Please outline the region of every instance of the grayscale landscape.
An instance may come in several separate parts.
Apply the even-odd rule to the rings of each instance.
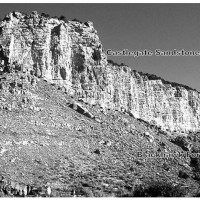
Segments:
[[[82,22],[77,19],[69,20],[63,14],[59,17],[53,17],[48,14],[33,11],[29,13],[15,10],[6,14],[0,23],[0,167],[0,197],[7,197],[200,197],[200,93],[186,84],[174,82],[153,74],[136,70],[124,63],[118,63],[109,58],[99,35],[92,21]]]

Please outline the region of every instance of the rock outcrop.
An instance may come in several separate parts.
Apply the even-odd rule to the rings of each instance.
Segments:
[[[90,118],[94,118],[95,117],[91,114],[93,113],[91,113],[79,103],[75,102],[74,102],[70,104],[69,107],[75,110],[81,114],[82,114]]]
[[[8,72],[17,66],[23,72],[40,77],[60,85],[65,88],[66,92],[78,99],[93,105],[99,105],[103,108],[123,111],[129,113],[135,117],[140,118],[152,124],[159,126],[164,130],[169,131],[183,132],[196,131],[200,129],[200,95],[197,91],[182,85],[168,82],[158,77],[134,71],[126,65],[116,65],[107,61],[107,57],[92,22],[82,23],[78,21],[64,21],[59,19],[37,14],[37,12],[33,12],[29,15],[23,14],[19,12],[13,12],[8,14],[0,24],[0,59],[1,71]]]

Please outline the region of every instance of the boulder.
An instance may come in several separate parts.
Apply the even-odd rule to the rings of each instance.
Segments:
[[[74,102],[70,104],[69,107],[75,110],[81,114],[85,115],[86,117],[91,118],[92,118],[93,120],[94,116],[91,112],[87,111],[89,110],[84,107],[84,106],[77,102]]]
[[[182,149],[186,151],[190,151],[191,150],[193,146],[191,142],[184,136],[178,136],[175,138],[171,139],[171,143],[172,142],[177,145],[181,147]]]

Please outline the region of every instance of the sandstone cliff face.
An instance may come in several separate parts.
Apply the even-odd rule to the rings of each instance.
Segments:
[[[146,74],[140,73],[132,70],[128,67],[115,65],[108,63],[96,30],[94,28],[92,22],[83,23],[75,21],[64,22],[55,18],[50,18],[38,15],[37,12],[32,12],[29,16],[18,12],[14,12],[8,14],[4,20],[0,23],[0,61],[1,67],[5,69],[17,65],[26,73],[30,73],[63,86],[67,92],[75,97],[93,105],[99,105],[105,109],[111,109],[124,111],[131,114],[136,117],[161,127],[162,129],[181,132],[196,131],[200,129],[200,94],[196,91],[180,85],[166,82],[159,78],[152,77]]]
[[[102,64],[106,65],[107,61],[105,55],[101,52],[102,50],[101,44],[91,21],[84,24],[74,21],[67,23],[56,18],[48,18],[38,15],[37,12],[32,12],[29,16],[18,12],[14,12],[8,14],[4,20],[0,24],[0,28],[1,60],[2,64],[10,63],[10,65],[17,64],[21,66],[23,71],[33,73],[37,76],[65,85],[68,90],[70,90],[73,83],[73,79],[81,79],[81,75],[87,72],[87,66],[91,66],[94,65],[93,55],[95,50],[99,50],[102,60]]]

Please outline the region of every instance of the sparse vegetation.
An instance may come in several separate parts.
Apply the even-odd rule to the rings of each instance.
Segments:
[[[17,18],[16,11],[13,11],[13,15],[16,19]],[[0,21],[1,21],[1,20],[0,19]]]
[[[73,21],[81,23],[83,22],[75,18],[70,21]]]
[[[200,181],[200,157],[191,157],[190,160],[191,158],[190,162],[190,166],[193,168],[193,179],[199,181]],[[200,152],[199,145],[199,141],[197,141],[196,147],[195,145],[192,149],[192,153],[196,153],[199,154]]]
[[[124,66],[126,64],[123,63],[119,64],[115,62],[114,61],[109,59],[110,60],[107,60],[109,64],[111,64],[115,66]]]
[[[85,22],[84,24],[89,27],[89,26],[88,22]]]
[[[66,17],[62,15],[59,17],[59,20],[62,20],[66,23],[68,23],[68,21]]]
[[[159,181],[157,182],[153,182],[147,183],[143,185],[136,186],[135,190],[133,192],[132,196],[135,197],[184,197],[186,193],[186,192],[184,189],[177,185],[178,186],[174,186],[170,183],[162,182],[163,181]]]
[[[41,13],[41,17],[42,16],[46,18],[50,18],[50,15],[45,13]]]
[[[186,85],[181,84],[174,82],[167,81],[160,77],[153,74],[150,74],[142,72],[137,72],[142,76],[147,76],[149,80],[161,80],[163,84],[169,84],[173,87],[182,87],[186,89],[186,90],[190,90],[197,91],[197,90],[190,87]],[[135,71],[134,69],[133,71]]]
[[[187,173],[181,170],[179,171],[179,175],[177,175],[181,178],[187,179],[189,176]]]
[[[98,62],[101,60],[101,54],[99,50],[95,49],[94,50],[93,55],[93,59]]]
[[[4,21],[9,21],[11,19],[7,16],[5,16],[3,20]]]

